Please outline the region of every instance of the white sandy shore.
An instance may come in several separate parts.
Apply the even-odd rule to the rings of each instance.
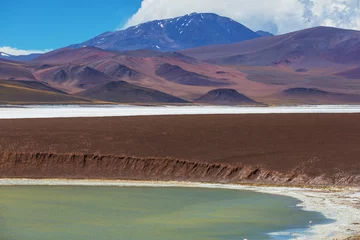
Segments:
[[[107,117],[130,116],[144,116],[167,115],[193,115],[222,114],[274,114],[305,113],[309,114],[320,113],[360,113],[360,105],[315,105],[293,106],[258,107],[228,106],[142,106],[120,105],[107,105],[99,106],[95,105],[91,106],[63,105],[45,105],[43,106],[33,106],[13,107],[9,106],[5,108],[0,106],[0,119],[48,118],[61,118],[84,117]]]
[[[314,224],[310,229],[310,236],[306,233],[298,233],[294,239],[303,240],[309,240],[344,239],[356,235],[360,235],[360,200],[360,188],[329,188],[325,189],[305,188],[257,186],[252,186],[229,184],[213,184],[201,183],[179,182],[162,182],[130,181],[115,181],[93,180],[75,180],[53,179],[40,180],[28,179],[0,179],[0,185],[4,186],[13,185],[29,186],[32,185],[54,185],[61,186],[65,185],[82,186],[108,186],[131,187],[172,187],[215,188],[228,189],[247,190],[264,193],[287,196],[298,199],[302,202],[300,205],[304,210],[321,212],[326,218],[336,220],[332,223],[321,225]]]

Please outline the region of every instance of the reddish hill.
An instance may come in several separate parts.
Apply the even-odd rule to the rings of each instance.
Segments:
[[[141,87],[127,83],[123,81],[116,82],[110,82],[103,85],[98,86],[76,94],[78,96],[99,100],[111,102],[128,103],[186,103],[186,101],[182,99],[173,96],[162,92],[151,89]]]
[[[257,102],[240,93],[233,89],[216,89],[207,93],[194,101],[196,102],[209,104],[218,105],[251,105],[258,104]]]
[[[71,65],[66,66],[54,67],[41,72],[40,74],[38,71],[37,75],[42,80],[54,85],[55,86],[73,91],[90,88],[106,82],[114,81],[115,79],[99,71],[94,69],[87,66]]]

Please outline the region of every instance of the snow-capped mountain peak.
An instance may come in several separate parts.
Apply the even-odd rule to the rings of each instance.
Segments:
[[[220,16],[212,13],[192,13],[183,16],[169,19],[157,20],[148,22],[128,28],[128,29],[112,32],[106,32],[89,40],[79,44],[72,45],[69,47],[79,48],[85,45],[90,46],[98,47],[103,49],[123,51],[141,49],[148,49],[166,51],[171,51],[215,44],[223,44],[239,42],[259,37],[259,35],[241,24],[229,18]]]

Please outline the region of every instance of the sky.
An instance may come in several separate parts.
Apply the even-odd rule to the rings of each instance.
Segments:
[[[123,26],[129,18],[140,8],[142,0],[0,0],[0,51],[7,53],[16,55],[34,52],[40,52],[58,48],[84,41],[104,32],[111,31]]]
[[[211,12],[230,17],[254,30],[264,30],[276,34],[280,34],[320,25],[360,30],[360,0],[0,0],[0,51],[10,54],[17,55],[39,52],[44,52],[76,43],[80,43],[104,32],[118,30],[152,20],[176,17],[194,12]]]

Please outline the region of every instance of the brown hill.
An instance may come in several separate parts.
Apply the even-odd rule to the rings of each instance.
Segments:
[[[216,89],[207,93],[199,98],[195,100],[195,102],[211,104],[218,105],[251,105],[258,104],[257,102],[240,93],[233,89]]]
[[[15,83],[12,81],[0,81],[0,102],[8,104],[71,104],[77,104],[92,103],[91,100],[65,94],[61,92],[51,88],[41,83],[28,82],[30,83],[23,82]]]
[[[25,67],[24,67],[22,63],[8,60],[0,59],[0,79],[8,79],[27,80],[34,80],[35,78],[31,71]]]
[[[118,81],[116,82],[110,82],[103,85],[98,86],[76,94],[78,96],[99,100],[111,102],[128,103],[186,103],[186,101],[182,99],[176,97],[156,90],[146,88],[133,85],[123,81]]]
[[[107,82],[114,81],[115,79],[97,70],[87,66],[77,65],[70,65],[68,66],[63,66],[50,68],[37,74],[42,80],[54,85],[54,86],[67,89],[71,92],[76,91],[87,89]]]

